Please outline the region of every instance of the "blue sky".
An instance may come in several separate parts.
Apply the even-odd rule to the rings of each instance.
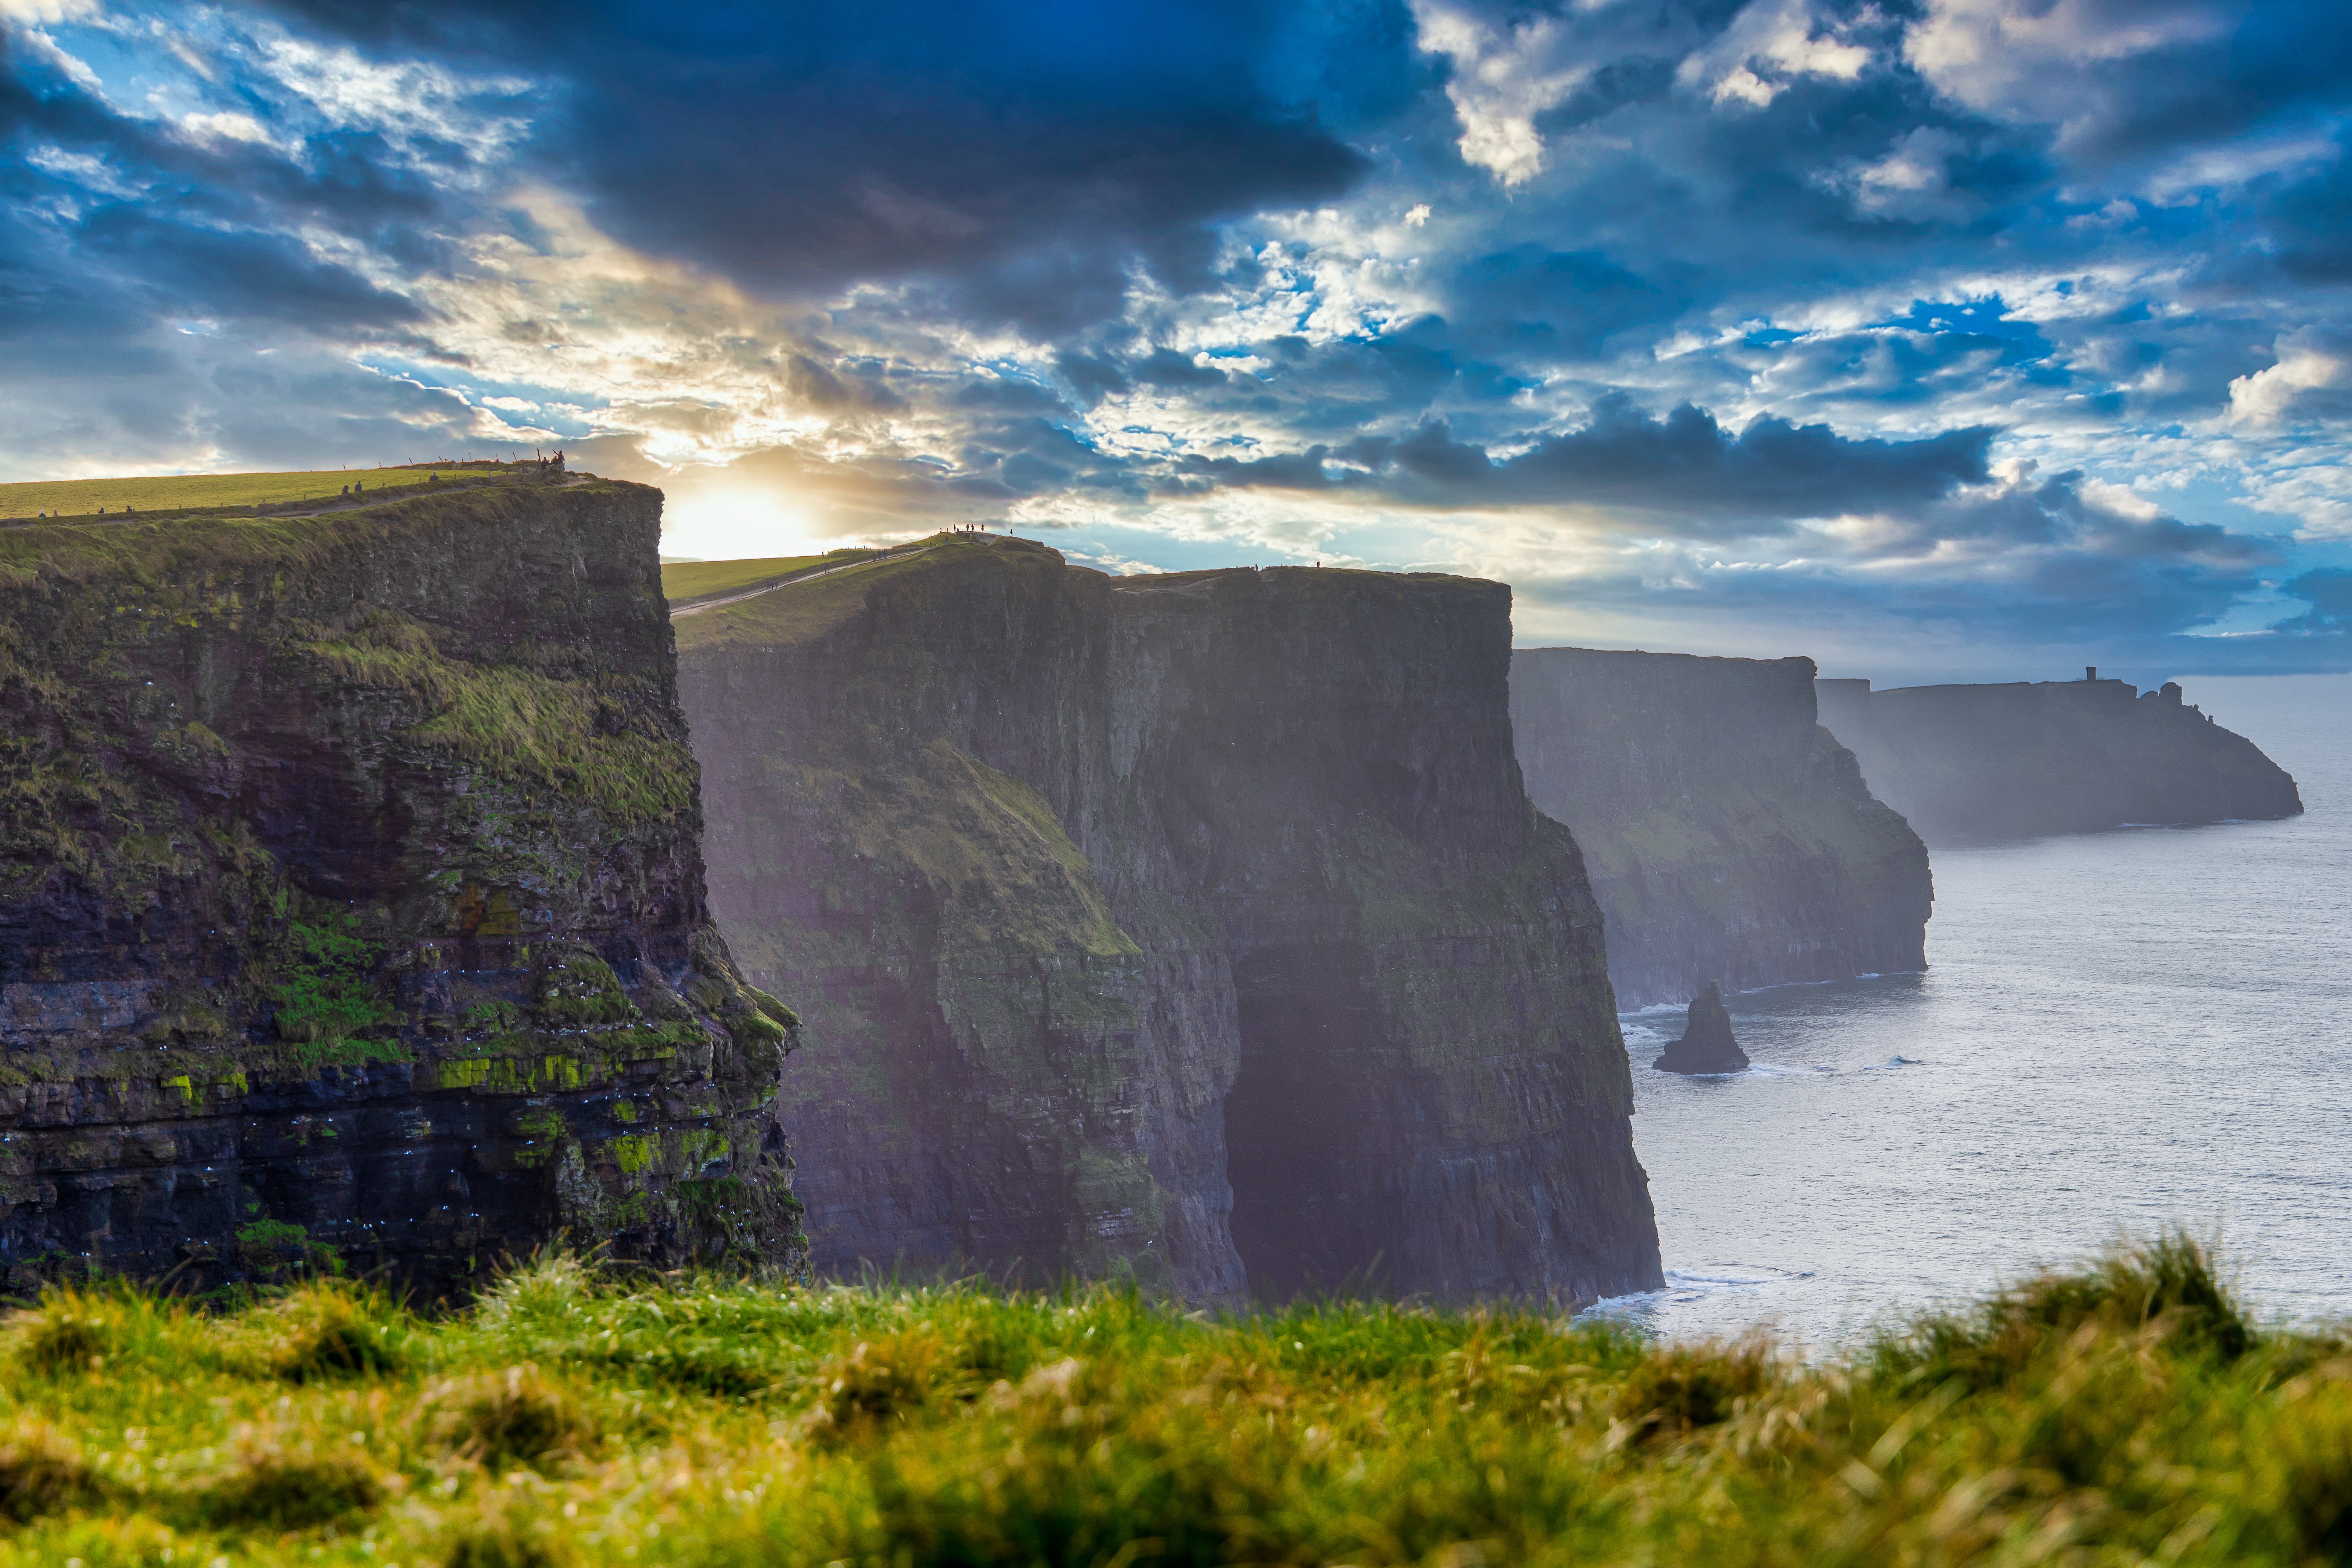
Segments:
[[[0,0],[0,478],[303,467],[567,447],[583,465],[667,489],[674,553],[764,555],[980,521],[1034,534],[1111,571],[1305,561],[1476,573],[1513,584],[1519,641],[1817,658],[1828,671],[1899,679],[2063,675],[2088,662],[2130,677],[2352,667],[2352,22],[2337,5],[2203,0],[1349,0],[803,5],[294,0],[233,7]]]

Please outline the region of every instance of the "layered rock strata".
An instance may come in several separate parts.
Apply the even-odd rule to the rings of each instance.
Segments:
[[[1201,1301],[1333,1289],[1586,1299],[1656,1283],[1660,1272],[1645,1181],[1629,1142],[1630,1086],[1591,895],[1570,836],[1528,805],[1508,749],[1507,589],[1460,579],[1285,569],[1112,579],[1027,542],[954,535],[678,618],[682,687],[705,776],[714,910],[753,979],[794,996],[824,1049],[793,1058],[782,1095],[819,1268],[1122,1274]]]
[[[1610,973],[1621,1006],[1636,1007],[1689,998],[1714,979],[1738,989],[1922,970],[1933,892],[1926,848],[1898,814],[1871,795],[1853,756],[1817,723],[1811,659],[1757,660],[1571,648],[1519,650],[1512,656],[1511,709],[1517,753],[1535,805],[1574,832],[1607,922]]]
[[[1820,681],[1822,721],[1853,751],[1874,791],[1901,811],[1930,845],[2093,831],[2127,825],[2179,825],[2292,816],[2304,809],[2294,781],[2249,740],[2220,727],[2170,684],[2143,694],[2123,680],[2095,678],[2078,681],[1933,686],[1874,691],[1866,679]]]
[[[1718,982],[1709,981],[1704,992],[1693,998],[1688,1007],[1685,1035],[1669,1045],[1652,1065],[1657,1069],[1686,1075],[1720,1075],[1744,1071],[1751,1061],[1737,1043]]]
[[[733,1257],[793,1268],[800,1241],[785,1154],[768,1107],[797,1021],[743,983],[705,909],[697,789],[657,573],[658,491],[548,478],[317,517],[67,523],[0,531],[0,1261],[13,1288],[100,1269],[215,1284],[314,1267],[383,1269],[433,1295],[560,1235],[656,1262]]]

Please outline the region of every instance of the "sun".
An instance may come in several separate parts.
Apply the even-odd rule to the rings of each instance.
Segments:
[[[661,552],[665,555],[712,560],[762,558],[809,552],[815,545],[815,536],[806,515],[788,496],[775,489],[740,484],[681,489],[671,493],[666,504]]]

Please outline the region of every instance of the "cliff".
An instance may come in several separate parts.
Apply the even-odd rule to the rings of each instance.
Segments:
[[[1513,654],[1509,693],[1517,753],[1536,806],[1573,831],[1607,921],[1609,966],[1621,1006],[1684,1002],[1717,978],[1737,989],[1920,970],[1933,893],[1926,848],[1898,814],[1871,795],[1853,756],[1817,723],[1811,660],[1756,660],[1553,647]]]
[[[798,1233],[783,1151],[767,1108],[794,1021],[779,1003],[745,988],[705,910],[697,790],[657,574],[658,491],[552,477],[317,516],[58,523],[0,531],[0,1257],[12,1289],[101,1268],[218,1283],[314,1267],[383,1268],[432,1293],[564,1231],[657,1262],[734,1255],[792,1266]]]
[[[705,775],[714,911],[753,978],[794,996],[824,1046],[786,1070],[781,1115],[794,1135],[816,1266],[1125,1275],[1204,1301],[1359,1286],[1447,1297],[1512,1293],[1582,1300],[1659,1282],[1647,1184],[1629,1142],[1630,1082],[1602,963],[1599,921],[1570,837],[1528,806],[1508,750],[1507,589],[1458,579],[1283,569],[1111,579],[1025,541],[950,535],[889,560],[846,566],[677,619],[682,690]]]
[[[2089,679],[2080,681],[1918,687],[1873,692],[1867,680],[1820,681],[1823,721],[1854,752],[1874,792],[1899,810],[1931,845],[2091,831],[2127,825],[2174,825],[2290,816],[2304,810],[2294,779],[2252,744],[2181,701],[2181,689],[2173,683],[2142,695],[2122,680]]]

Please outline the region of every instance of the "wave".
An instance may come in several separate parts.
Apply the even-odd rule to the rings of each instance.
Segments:
[[[1666,1268],[1664,1288],[1603,1298],[1576,1316],[1618,1321],[1643,1321],[1662,1307],[1695,1302],[1722,1291],[1748,1292],[1813,1279],[1816,1271],[1732,1264],[1714,1266],[1713,1271]]]

